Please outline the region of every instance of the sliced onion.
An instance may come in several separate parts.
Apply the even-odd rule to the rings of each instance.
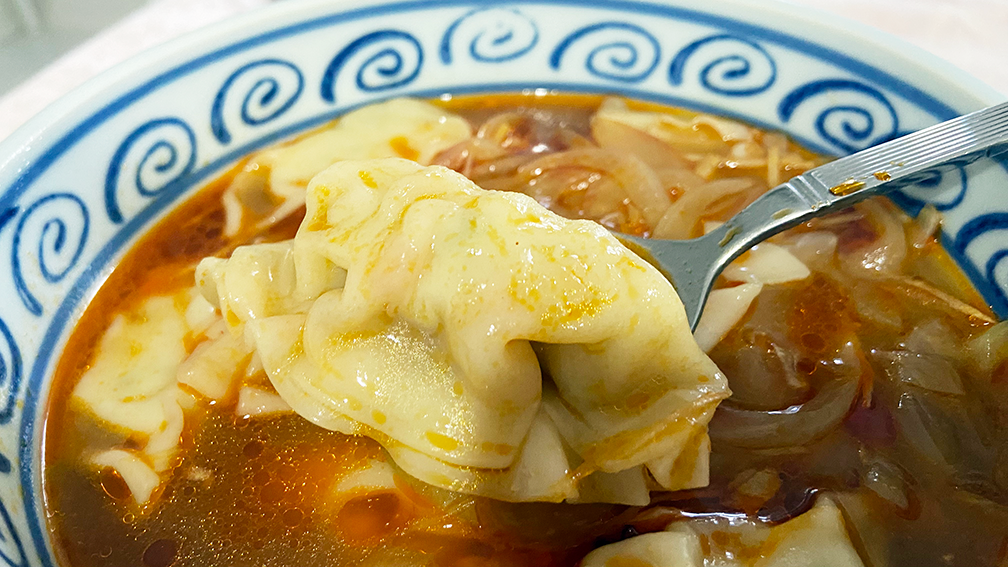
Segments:
[[[933,354],[938,355],[952,361],[962,361],[966,353],[961,347],[959,336],[953,329],[940,318],[935,318],[917,325],[902,342],[905,349],[911,352]]]
[[[902,471],[894,464],[876,454],[862,450],[862,458],[865,468],[862,474],[862,485],[903,512],[909,512],[912,501],[912,496]]]
[[[533,142],[525,137],[518,134],[519,124],[531,120],[526,116],[517,112],[508,112],[495,115],[484,122],[478,130],[469,150],[474,159],[481,161],[495,159],[514,151],[518,151],[528,148]]]
[[[946,458],[945,453],[940,447],[930,430],[933,422],[927,408],[923,406],[920,396],[909,393],[903,393],[896,406],[895,417],[899,432],[909,445],[925,456],[928,462],[941,468],[943,473],[948,474],[951,470],[950,462]]]
[[[907,445],[924,455],[927,463],[938,467],[943,475],[954,473],[957,479],[966,480],[974,486],[990,483],[995,460],[995,449],[991,446],[989,435],[982,435],[968,409],[958,400],[922,389],[907,387],[900,395],[895,414],[899,430]]]
[[[629,200],[622,188],[613,180],[596,172],[572,168],[562,168],[545,171],[526,185],[523,191],[542,205],[567,218],[586,218],[596,220],[608,228],[637,234],[641,231],[635,231],[630,218],[640,217],[636,208],[625,205]],[[486,189],[513,189],[509,187],[496,187],[492,184],[483,184]]]
[[[643,131],[629,125],[597,115],[592,120],[592,134],[601,147],[617,152],[628,152],[634,154],[650,167],[657,177],[660,186],[673,195],[703,185],[705,180],[692,171],[692,166],[674,147]]]
[[[741,409],[726,402],[719,406],[709,426],[712,442],[747,448],[776,448],[802,446],[825,435],[840,425],[850,410],[858,391],[858,381],[847,379],[837,379],[826,383],[812,399],[799,406],[793,406],[784,410],[764,411]]]
[[[930,202],[922,208],[918,215],[909,225],[907,231],[907,240],[910,245],[917,249],[921,249],[933,238],[940,228],[944,218]]]
[[[753,139],[755,131],[754,129],[742,123],[725,118],[705,114],[695,117],[692,121],[692,125],[705,125],[711,127],[720,135],[721,139],[727,142],[747,142]]]
[[[811,269],[823,271],[831,264],[836,252],[838,244],[838,237],[832,232],[823,230],[801,233],[795,237],[779,243],[799,260]]]
[[[765,242],[750,249],[749,253],[733,262],[721,274],[730,281],[760,283],[768,285],[802,280],[810,276],[810,270],[806,265],[784,248],[769,242]]]
[[[719,119],[708,120],[704,117],[695,117],[659,112],[630,110],[622,100],[611,98],[604,102],[596,113],[596,117],[624,124],[633,127],[669,144],[685,153],[694,153],[727,155],[728,145],[724,140],[725,135],[736,133],[726,120],[723,124]],[[719,132],[720,126],[725,130],[726,134]]]
[[[871,322],[884,329],[894,332],[899,332],[903,326],[903,319],[898,307],[887,294],[880,294],[873,280],[855,280],[850,296],[859,317],[864,321]]]
[[[1004,321],[993,326],[980,335],[969,342],[967,349],[973,361],[983,374],[988,376],[1001,364],[1008,360],[1008,321]]]
[[[631,155],[622,155],[598,148],[580,148],[547,155],[526,164],[519,169],[532,179],[546,171],[561,168],[576,168],[595,171],[612,178],[626,193],[637,208],[641,210],[648,224],[654,227],[671,204],[671,200],[660,183],[655,173],[640,159]]]
[[[672,197],[677,197],[699,187],[707,183],[706,179],[690,169],[666,168],[655,168],[655,172],[658,176],[662,186],[665,188]]]
[[[534,154],[523,153],[521,154],[504,154],[490,160],[474,163],[469,166],[468,177],[478,181],[481,187],[485,187],[489,179],[497,179],[504,178],[513,190],[520,188],[525,180],[516,176],[519,168],[535,158]]]
[[[864,275],[865,272],[891,274],[898,273],[906,256],[907,250],[906,236],[902,223],[888,207],[877,200],[866,200],[858,205],[875,227],[878,237],[870,243],[851,250],[841,248],[840,261],[842,267],[851,275]]]
[[[964,316],[977,325],[993,325],[998,322],[994,317],[963,301],[919,279],[903,276],[894,276],[883,281],[883,285],[913,299],[921,305],[939,308],[946,312]]]
[[[228,237],[234,237],[241,229],[244,213],[243,209],[233,191],[226,191],[222,194],[221,201],[225,214],[224,235]]]
[[[254,161],[249,163],[238,172],[224,193],[222,199],[226,215],[225,232],[226,236],[234,236],[239,232],[246,217],[258,226],[269,226],[269,217],[284,209],[286,198],[273,192],[270,183],[271,167]]]
[[[798,375],[793,347],[780,346],[767,334],[761,332],[741,334],[753,336],[744,345],[736,341],[730,341],[715,350],[711,356],[727,377],[732,394],[730,399],[733,404],[744,408],[768,411],[789,407],[808,399],[809,384]]]
[[[609,180],[603,177],[589,185],[585,192],[582,208],[583,215],[587,218],[595,218],[599,219],[607,215],[615,213],[622,214],[626,197],[624,191]]]
[[[557,124],[545,119],[540,115],[522,112],[504,112],[491,117],[483,123],[478,130],[470,151],[474,159],[481,161],[497,159],[505,155],[522,153],[533,154],[562,151],[570,147],[570,134]]]
[[[962,379],[955,367],[947,358],[934,354],[925,354],[903,351],[872,351],[872,356],[882,367],[890,378],[906,384],[941,394],[947,394],[960,397],[966,393],[963,389]]]
[[[824,216],[813,219],[806,224],[807,228],[817,231],[829,230],[835,232],[843,229],[850,223],[861,221],[865,218],[865,214],[858,208],[852,207]]]
[[[756,196],[756,185],[751,178],[729,178],[712,181],[687,191],[666,210],[655,226],[653,237],[667,239],[687,239],[695,236],[695,230],[699,222],[731,209],[736,209]],[[726,204],[730,205],[721,209],[715,207]]]
[[[762,289],[763,285],[756,283],[747,283],[735,287],[716,289],[711,292],[696,329],[694,337],[701,349],[708,352],[721,341],[728,332],[740,321]]]
[[[565,212],[576,213],[578,207],[569,207],[576,196],[583,197],[586,190],[592,183],[601,181],[601,176],[594,172],[586,171],[576,168],[564,168],[543,171],[528,183],[524,191],[545,207],[565,216],[577,216]],[[619,188],[610,183],[613,190],[609,196],[613,198],[622,199],[626,198]]]
[[[768,501],[776,494],[783,484],[779,472],[772,469],[762,469],[758,470],[750,469],[738,474],[729,485],[733,491],[749,499],[758,500],[760,505]]]
[[[756,142],[750,140],[740,142],[733,145],[729,151],[728,158],[736,162],[756,162],[764,166],[767,158],[767,152],[765,148]]]
[[[472,139],[466,139],[442,151],[433,158],[431,165],[438,165],[450,168],[469,177],[469,171],[468,166],[472,161],[471,151]]]
[[[600,147],[616,152],[627,152],[636,156],[653,169],[664,168],[673,168],[683,170],[690,170],[690,165],[673,146],[632,126],[611,119],[604,116],[596,115],[591,122],[591,131],[594,138]]]
[[[832,496],[843,510],[853,540],[861,551],[866,562],[865,565],[876,566],[888,565],[891,560],[891,527],[887,524],[885,517],[878,512],[877,502],[870,492],[864,489],[851,492],[841,491],[836,492]]]

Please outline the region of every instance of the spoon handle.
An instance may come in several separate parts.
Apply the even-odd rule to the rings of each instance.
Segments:
[[[924,180],[932,176],[937,168],[964,165],[984,156],[991,156],[1008,150],[1008,102],[956,118],[836,160],[810,170],[767,192],[720,227],[720,266],[724,266],[749,248],[775,234],[830,211],[848,207],[864,199]]]
[[[929,178],[940,167],[966,164],[986,155],[991,156],[1008,150],[1008,101],[919,131],[836,160],[808,171],[770,190],[715,230],[697,239],[685,241],[650,240],[620,235],[622,241],[639,253],[644,254],[671,280],[684,304],[691,328],[695,329],[711,287],[723,268],[744,252],[767,238],[810,219],[853,204],[866,198]]]

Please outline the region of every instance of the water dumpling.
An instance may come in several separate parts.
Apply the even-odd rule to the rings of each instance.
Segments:
[[[581,567],[607,567],[620,565],[638,567],[704,567],[711,564],[720,567],[789,567],[813,565],[817,567],[865,567],[851,541],[843,513],[828,496],[820,496],[812,508],[796,517],[775,525],[769,525],[742,518],[697,517],[671,523],[665,531],[649,533],[597,548],[582,560]]]
[[[307,187],[307,215],[293,241],[239,247],[229,259],[205,259],[197,271],[198,284],[236,333],[242,333],[257,352],[276,390],[298,414],[329,429],[376,438],[405,472],[436,486],[513,501],[558,500],[647,503],[649,488],[682,489],[707,484],[707,424],[718,402],[729,395],[725,378],[692,339],[681,304],[669,282],[594,222],[566,220],[548,211],[526,195],[482,190],[457,172],[398,159],[339,162],[316,176]]]

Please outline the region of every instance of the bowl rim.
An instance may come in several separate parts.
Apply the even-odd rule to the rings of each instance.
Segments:
[[[282,3],[268,4],[188,32],[147,49],[99,73],[60,97],[0,141],[0,178],[19,158],[21,167],[27,166],[51,132],[68,122],[85,107],[107,99],[101,96],[150,74],[149,68],[170,68],[147,79],[161,78],[178,67],[171,62],[185,59],[185,55],[209,44],[226,46],[205,54],[232,49],[266,35],[283,34],[294,22],[347,16],[378,7],[389,9],[464,6],[474,4],[469,0],[343,0],[337,4],[330,0],[288,0]],[[965,101],[966,107],[957,109],[961,113],[977,109],[975,105],[990,105],[1008,99],[1008,95],[1000,92],[978,78],[936,55],[895,36],[839,15],[785,0],[724,0],[706,5],[701,13],[696,9],[697,0],[511,0],[502,5],[543,4],[572,5],[587,7],[601,6],[645,9],[674,7],[699,14],[711,14],[737,21],[739,9],[754,17],[745,21],[770,32],[777,29],[776,36],[813,48],[829,48],[833,53],[858,67],[867,67],[863,62],[845,54],[854,44],[861,51],[883,50],[887,55],[898,57],[895,68],[911,68],[940,80],[928,83],[935,86],[943,80],[950,80],[972,95],[975,100]],[[814,40],[804,39],[793,31],[781,31],[773,18],[796,19],[810,28],[821,31]],[[891,74],[889,82],[920,90]],[[236,39],[224,43],[219,40],[230,32]],[[939,90],[925,92],[933,97],[942,92],[946,96],[951,93]],[[876,66],[884,75],[890,73]]]
[[[32,181],[23,181],[22,170],[47,167],[48,152],[60,149],[65,140],[81,128],[95,127],[121,103],[128,107],[130,93],[141,93],[185,72],[187,65],[206,61],[209,56],[240,50],[251,42],[287,35],[333,20],[372,16],[383,11],[454,7],[500,6],[483,0],[348,0],[336,4],[330,0],[291,0],[269,5],[205,27],[149,49],[92,78],[26,122],[0,144],[0,227],[6,203],[16,200]],[[701,6],[702,0],[513,0],[505,6],[548,5],[607,8],[648,13],[674,11],[704,16],[708,21],[729,22],[786,40],[790,45],[804,45],[838,58],[857,69],[869,69],[868,76],[884,76],[885,83],[899,86],[896,92],[916,102],[922,96],[956,114],[1004,100],[1005,96],[975,77],[928,52],[878,30],[810,8],[774,0],[726,0]],[[40,511],[25,509],[32,543],[44,565],[57,565],[47,537],[39,532]],[[23,483],[24,478],[32,479],[38,474],[32,461],[36,440],[24,440],[19,453],[22,487],[40,487],[40,483]],[[894,73],[866,63],[873,49],[893,57]],[[778,22],[797,20],[808,28],[800,35],[784,30]],[[33,404],[25,404],[21,421],[32,421],[40,409]],[[927,88],[908,82],[898,74],[901,69],[921,76],[915,83],[927,83]],[[52,360],[57,358],[51,354],[41,371],[43,381],[51,376]],[[35,495],[26,490],[25,499],[35,501]],[[31,385],[31,375],[26,371],[25,382]],[[70,331],[62,331],[57,342]],[[29,364],[39,367],[37,358]]]

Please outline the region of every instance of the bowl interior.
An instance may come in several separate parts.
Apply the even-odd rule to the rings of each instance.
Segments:
[[[91,295],[135,237],[181,199],[246,154],[369,103],[392,97],[512,91],[613,93],[732,117],[766,128],[784,131],[812,150],[840,156],[997,101],[993,90],[910,47],[790,6],[740,1],[724,3],[595,1],[531,0],[501,5],[455,0],[436,3],[358,3],[339,10],[324,2],[285,3],[206,30],[149,53],[87,85],[30,123],[0,147],[0,247],[11,262],[0,282],[0,388],[0,557],[12,564],[53,564],[39,491],[40,431],[49,374],[67,334]],[[1008,314],[1008,198],[1008,162],[987,160],[949,171],[895,195],[898,203],[913,214],[928,202],[945,214],[944,243],[1000,316]]]

